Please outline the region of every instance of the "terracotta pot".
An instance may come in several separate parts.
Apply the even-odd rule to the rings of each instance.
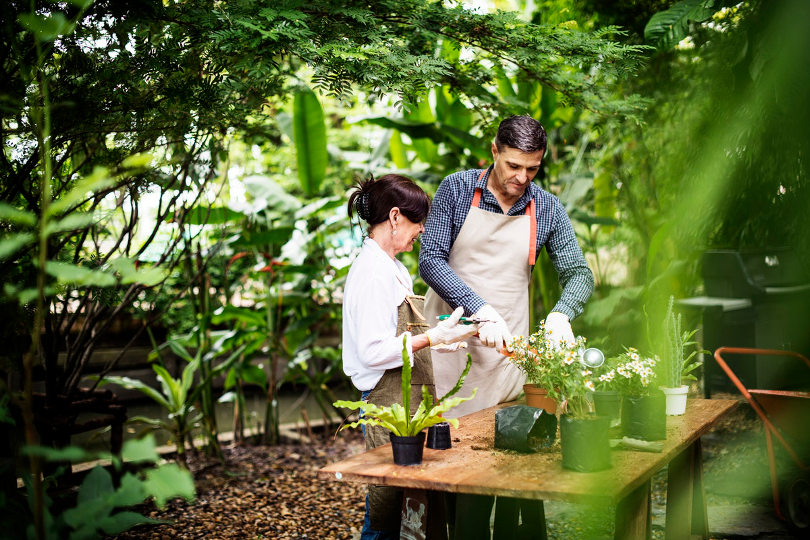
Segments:
[[[548,391],[545,389],[532,384],[525,384],[523,388],[526,398],[526,405],[532,407],[543,409],[548,413],[555,414],[557,409],[557,405],[556,401],[548,396]]]
[[[670,416],[684,415],[687,401],[688,385],[684,385],[679,387],[660,387],[660,389],[666,396],[666,414]]]

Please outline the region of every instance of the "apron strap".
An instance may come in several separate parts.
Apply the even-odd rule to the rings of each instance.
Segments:
[[[422,321],[426,321],[425,317],[420,311],[417,307],[415,302],[411,299],[415,296],[405,296],[405,302],[407,302],[418,319]]]
[[[535,214],[535,202],[532,197],[529,204],[526,208],[524,214],[530,216],[530,232],[529,245],[528,266],[534,266],[536,259],[537,224]],[[472,207],[479,207],[482,194],[482,189],[476,186],[471,206]],[[478,178],[477,183],[481,181],[485,174],[490,169],[483,169]]]

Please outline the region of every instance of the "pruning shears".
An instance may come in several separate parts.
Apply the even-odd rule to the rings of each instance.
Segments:
[[[458,322],[458,324],[463,324],[467,325],[476,324],[480,324],[488,322],[494,322],[494,321],[465,317],[461,317]],[[449,318],[450,315],[445,314],[437,316],[437,320],[443,321]]]

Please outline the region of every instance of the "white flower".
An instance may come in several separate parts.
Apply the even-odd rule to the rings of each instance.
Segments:
[[[585,387],[589,389],[591,391],[595,391],[595,387],[593,382],[589,380],[585,382]]]

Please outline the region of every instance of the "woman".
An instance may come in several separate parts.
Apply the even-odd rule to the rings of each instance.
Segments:
[[[362,399],[384,406],[402,402],[401,376],[403,341],[412,365],[412,414],[421,400],[421,388],[424,384],[435,396],[430,347],[442,344],[451,347],[476,333],[477,325],[457,325],[464,308],[458,308],[449,318],[430,330],[423,314],[424,297],[413,295],[412,277],[395,255],[411,249],[422,230],[431,203],[427,194],[410,179],[400,175],[391,174],[361,182],[348,200],[348,212],[351,220],[354,212],[368,224],[367,235],[360,253],[350,269],[344,290],[343,309],[343,370],[362,393]],[[366,513],[361,539],[399,538],[402,490],[380,486],[370,486],[366,502]],[[379,426],[366,426],[364,433],[367,450],[388,442],[388,432]]]

